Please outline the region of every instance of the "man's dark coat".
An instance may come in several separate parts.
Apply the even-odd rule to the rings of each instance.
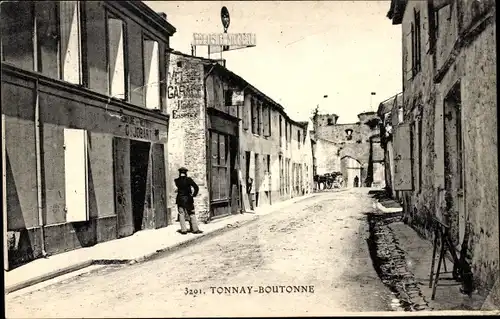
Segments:
[[[184,208],[190,212],[194,211],[194,202],[193,198],[198,195],[199,189],[197,184],[189,177],[185,176],[181,176],[174,180],[177,189],[177,193],[176,204],[180,207]]]

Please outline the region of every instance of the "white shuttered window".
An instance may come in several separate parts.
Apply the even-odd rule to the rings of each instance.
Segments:
[[[79,1],[61,1],[59,5],[60,7],[60,21],[61,43],[61,48],[62,76],[65,81],[75,84],[81,84],[81,43],[80,18]]]
[[[108,54],[109,76],[109,90],[111,96],[121,99],[126,99],[126,88],[125,83],[126,79],[125,72],[124,32],[125,28],[124,22],[120,19],[110,16],[107,21],[108,25]]]
[[[88,220],[87,174],[87,131],[79,129],[72,129],[64,128],[64,135],[65,185],[66,213],[66,222],[75,222]]]
[[[145,88],[146,108],[151,109],[160,109],[160,85],[159,62],[159,50],[158,43],[159,42],[145,39],[144,42],[144,76],[145,80],[144,87]]]

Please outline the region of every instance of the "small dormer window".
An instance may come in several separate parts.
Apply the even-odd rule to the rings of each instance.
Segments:
[[[334,125],[333,119],[332,118],[328,118],[327,120],[327,124],[330,126]]]
[[[353,130],[351,129],[346,129],[345,131],[346,135],[346,139],[349,140],[353,139],[352,138],[352,136]]]

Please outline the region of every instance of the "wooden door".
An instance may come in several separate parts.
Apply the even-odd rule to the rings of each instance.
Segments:
[[[134,232],[134,228],[132,210],[131,187],[130,180],[130,144],[128,139],[117,137],[113,137],[113,153],[114,175],[115,206],[117,218],[117,235],[119,238],[129,236]]]
[[[215,131],[211,131],[210,136],[210,150],[211,156],[210,160],[211,164],[210,184],[211,202],[211,211],[212,217],[218,217],[228,215],[230,212],[230,186],[231,188],[229,169],[230,162],[229,143],[229,136]]]
[[[167,226],[167,221],[170,220],[170,216],[167,215],[166,192],[165,158],[164,155],[164,144],[153,144],[152,152],[153,192],[154,208],[155,224],[155,228],[159,228]]]

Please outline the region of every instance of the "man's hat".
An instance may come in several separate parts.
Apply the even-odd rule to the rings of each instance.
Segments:
[[[188,169],[184,167],[181,167],[177,170],[180,172],[187,172],[188,170]]]

